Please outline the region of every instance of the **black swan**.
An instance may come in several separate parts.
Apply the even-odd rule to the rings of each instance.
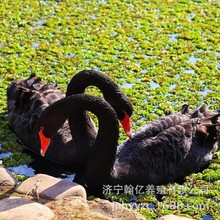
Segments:
[[[41,141],[45,138],[49,140],[55,135],[57,131],[67,118],[79,111],[83,111],[87,110],[92,112],[98,117],[99,125],[98,133],[95,141],[92,147],[92,151],[85,167],[83,171],[76,174],[77,181],[86,185],[90,193],[101,195],[104,185],[117,186],[124,185],[145,186],[149,184],[161,185],[174,181],[200,169],[211,161],[213,153],[217,150],[219,142],[219,112],[210,112],[201,108],[192,113],[188,111],[188,106],[184,107],[180,113],[167,115],[145,126],[136,132],[132,138],[126,141],[117,149],[118,138],[119,134],[118,127],[118,123],[115,112],[108,103],[100,98],[82,94],[68,97],[57,102],[50,106],[42,113],[37,125]],[[79,103],[78,99],[82,100]]]
[[[35,127],[40,115],[48,106],[65,97],[65,93],[58,89],[56,84],[43,84],[39,78],[36,78],[33,73],[27,80],[14,80],[9,86],[7,90],[9,124],[16,135],[24,145],[34,152],[39,154],[40,150],[40,145],[39,141],[36,137]],[[86,112],[77,112],[74,118],[73,117],[69,119],[69,123],[65,122],[63,126],[58,131],[56,135],[51,142],[51,146],[44,157],[50,160],[70,168],[76,165],[79,165],[88,159],[90,149],[96,137],[96,131],[93,123]],[[67,95],[84,92],[85,88],[90,85],[98,86],[103,93],[105,98],[113,105],[123,126],[126,132],[130,137],[130,122],[129,118],[132,114],[132,106],[129,100],[122,92],[113,80],[112,80],[104,74],[91,70],[88,70],[80,72],[73,77],[67,90]],[[75,147],[72,147],[72,139],[74,139]]]

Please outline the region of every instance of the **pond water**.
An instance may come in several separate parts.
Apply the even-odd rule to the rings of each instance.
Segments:
[[[193,54],[192,57],[191,55],[187,62],[194,65],[197,61],[201,61],[202,59],[194,56]]]
[[[171,90],[175,88],[176,86],[176,84],[173,84],[169,86],[169,90]]]
[[[132,86],[136,84],[134,83],[125,83],[120,86],[122,88],[128,88],[126,89],[131,88],[134,87]]]
[[[195,70],[193,69],[184,69],[184,73],[189,74],[194,74],[195,72]]]
[[[35,170],[27,165],[18,165],[20,166],[12,167],[8,167],[9,170],[14,173],[18,175],[24,175],[28,177],[31,177],[35,175]]]
[[[33,42],[32,43],[32,47],[37,48],[40,44],[41,43]]]
[[[33,28],[32,26],[31,31],[35,31],[34,30],[42,28],[44,23],[46,22],[46,19],[41,19],[37,20],[34,20],[33,23]]]
[[[194,17],[197,15],[193,13],[188,17],[188,21],[191,22],[192,22],[194,18]]]
[[[127,82],[123,84],[119,87],[124,88],[128,89],[131,88],[136,84],[134,83],[127,83]],[[160,87],[160,84],[153,81],[150,81],[150,87],[148,88],[154,89]],[[138,81],[141,81],[137,79],[136,81],[138,84]]]
[[[0,154],[0,159],[4,159],[3,158],[11,156],[13,154],[10,152],[5,152]]]
[[[203,217],[202,220],[212,220],[212,216],[211,215],[207,215]]]
[[[143,74],[147,73],[149,71],[146,69],[142,69],[140,72]]]
[[[169,42],[177,42],[177,36],[180,34],[171,34],[169,40]]]
[[[70,54],[66,54],[65,57],[67,58],[71,58],[75,56],[75,53],[68,53]]]
[[[58,164],[48,160],[45,158],[32,152],[27,149],[25,149],[24,152],[25,153],[31,156],[33,160],[28,166],[34,170],[34,175],[39,173],[43,173],[49,175],[60,178],[65,179],[72,181],[74,180],[75,174],[73,170],[69,170],[61,165]]]
[[[207,88],[206,89],[202,91],[199,91],[197,92],[203,96],[205,96],[210,92],[211,92],[213,91]]]
[[[160,84],[157,83],[153,81],[150,81],[150,88],[153,89],[160,87]]]
[[[33,158],[33,161],[29,164],[25,164],[17,166],[12,166],[8,167],[9,170],[17,175],[23,175],[29,177],[31,177],[35,175],[35,174],[42,173],[54,176],[59,178],[66,179],[70,181],[74,181],[75,174],[73,171],[69,171],[64,167],[60,165],[47,160],[39,155],[37,155],[33,153],[28,150],[24,150],[23,152],[29,155]],[[5,152],[0,154],[0,165],[1,163],[1,159],[8,157],[9,157],[13,154],[10,152]]]

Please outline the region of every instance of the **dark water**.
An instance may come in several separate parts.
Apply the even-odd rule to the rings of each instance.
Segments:
[[[63,166],[48,160],[43,157],[32,152],[26,149],[23,152],[31,156],[33,160],[29,165],[34,171],[35,174],[41,173],[53,176],[55,177],[68,179],[72,181],[73,180],[75,175],[73,170],[70,170],[64,167]]]
[[[70,170],[60,165],[50,161],[39,155],[36,154],[26,149],[21,153],[26,153],[32,157],[33,161],[29,164],[20,165],[15,167],[8,167],[8,169],[18,175],[23,175],[29,177],[33,176],[39,173],[47,174],[56,177],[64,179],[69,179],[67,180],[73,181],[75,175],[74,170]],[[8,157],[10,157],[12,153],[10,152],[3,152],[5,153],[0,153],[0,166],[1,164],[1,159]]]

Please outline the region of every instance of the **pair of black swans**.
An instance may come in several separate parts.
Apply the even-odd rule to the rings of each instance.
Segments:
[[[104,185],[137,185],[145,186],[149,184],[161,185],[178,180],[193,172],[197,172],[211,161],[214,153],[218,148],[219,142],[219,111],[212,112],[203,107],[198,108],[194,112],[190,112],[188,106],[184,105],[179,113],[170,113],[142,127],[132,135],[130,129],[130,117],[132,113],[132,106],[129,100],[114,82],[104,74],[93,70],[84,70],[75,75],[68,85],[66,95],[53,84],[42,84],[39,78],[32,75],[27,80],[14,80],[8,88],[7,93],[8,102],[9,124],[16,135],[27,147],[51,160],[67,166],[74,166],[78,168],[75,181],[85,185],[92,194],[101,194]],[[104,99],[83,93],[90,84],[99,88],[103,94]],[[118,146],[119,130],[119,119],[125,131],[130,138]],[[92,112],[98,119],[98,132],[96,132],[94,125],[86,111]]]

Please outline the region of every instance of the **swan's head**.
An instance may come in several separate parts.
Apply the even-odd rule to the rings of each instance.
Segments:
[[[121,124],[125,133],[126,133],[129,138],[133,137],[132,136],[131,126],[130,117],[132,116],[133,112],[133,108],[131,103],[127,96],[122,93],[123,92],[119,92],[109,97],[105,97],[106,100],[108,101],[115,111],[117,115],[117,117]]]

